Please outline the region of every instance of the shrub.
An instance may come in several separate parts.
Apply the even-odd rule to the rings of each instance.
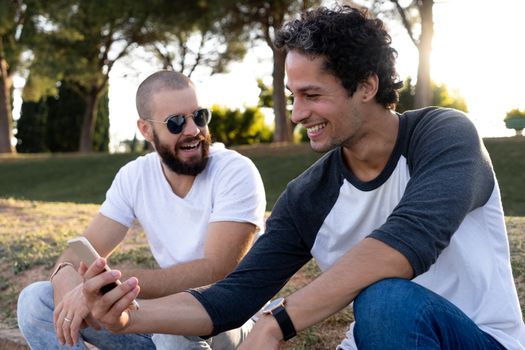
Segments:
[[[437,106],[457,109],[466,112],[468,111],[467,105],[463,97],[456,91],[450,91],[445,84],[440,84],[432,83],[432,105]],[[414,109],[415,99],[415,84],[412,84],[412,80],[409,76],[404,82],[402,87],[399,91],[399,102],[396,108],[397,112],[402,112]]]
[[[507,112],[507,113],[504,119],[507,128],[516,130],[516,136],[522,136],[523,129],[525,128],[525,110],[521,111],[518,109],[512,109],[511,111]]]
[[[211,135],[214,141],[223,143],[227,146],[270,142],[273,136],[273,132],[270,128],[264,121],[264,115],[258,107],[247,107],[242,110],[238,109],[229,109],[223,106],[214,105],[212,108],[212,118],[209,125]]]

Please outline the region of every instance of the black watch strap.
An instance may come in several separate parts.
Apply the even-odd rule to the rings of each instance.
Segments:
[[[278,323],[283,335],[283,339],[286,341],[292,338],[296,335],[296,331],[292,321],[289,316],[284,306],[281,305],[272,310],[271,313]]]

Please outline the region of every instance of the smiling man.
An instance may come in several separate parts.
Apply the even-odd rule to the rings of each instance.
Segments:
[[[188,289],[213,283],[230,273],[250,248],[256,232],[263,229],[263,218],[266,204],[262,180],[256,168],[249,159],[218,145],[212,145],[208,126],[211,116],[210,111],[199,104],[193,83],[184,75],[169,71],[160,71],[145,79],[137,90],[136,103],[140,118],[137,122],[138,128],[146,140],[152,143],[156,152],[140,157],[121,168],[114,180],[99,213],[83,233],[102,256],[108,256],[125,237],[129,227],[136,218],[144,229],[152,252],[161,269],[126,270],[125,275],[140,277],[142,289],[139,298],[158,298]],[[252,323],[209,339],[153,334],[116,335],[104,330],[92,316],[82,293],[82,280],[75,269],[79,266],[79,259],[68,249],[61,256],[50,282],[38,282],[27,287],[20,295],[18,307],[18,320],[21,331],[33,349],[54,349],[65,343],[85,349],[85,341],[102,349],[235,349],[251,328]]]
[[[401,114],[394,112],[400,86],[395,69],[396,52],[390,45],[391,39],[380,20],[367,18],[366,13],[350,7],[339,7],[334,10],[321,8],[309,11],[287,24],[277,34],[276,44],[288,51],[286,60],[287,84],[294,97],[292,120],[305,126],[313,150],[328,153],[289,185],[276,204],[267,223],[267,230],[232,274],[216,284],[145,303],[140,311],[126,309],[140,289],[141,281],[134,278],[101,298],[98,289],[117,278],[108,273],[100,273],[104,265],[103,259],[85,272],[84,292],[95,316],[113,331],[122,333],[142,331],[180,334],[213,335],[239,326],[285,285],[289,278],[314,256],[322,272],[315,280],[287,297],[277,299],[263,309],[253,330],[239,349],[278,349],[282,341],[327,318],[353,302],[355,319],[338,349],[524,349],[525,329],[511,271],[508,243],[499,191],[490,160],[474,126],[464,114],[452,109],[426,108]]]

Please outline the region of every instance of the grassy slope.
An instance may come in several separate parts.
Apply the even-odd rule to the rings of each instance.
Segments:
[[[48,278],[55,260],[64,247],[66,240],[80,233],[98,209],[97,205],[84,204],[40,202],[9,199],[0,199],[0,295],[0,323],[12,327],[16,326],[16,298],[21,289],[30,282]],[[347,308],[319,324],[304,331],[287,345],[285,349],[333,349],[341,340],[352,317],[352,313]],[[128,236],[125,242],[110,259],[110,264],[115,268],[123,268],[129,266],[154,267],[155,263],[149,251],[143,232],[139,226],[134,226]],[[516,284],[523,310],[525,303],[525,229],[525,218],[507,217],[507,224],[509,232],[512,262]],[[314,261],[310,261],[288,283],[279,294],[285,296],[302,287],[320,273]]]
[[[102,203],[105,193],[118,169],[128,161],[135,158],[137,154],[95,154],[82,156],[68,155],[56,155],[22,156],[11,158],[0,158],[0,197],[10,197],[46,201],[69,201],[79,203]],[[242,153],[251,158],[259,169],[265,185],[269,211],[287,183],[321,156],[311,151],[308,145],[279,146],[275,145],[261,145],[236,148]],[[519,138],[484,139],[493,162],[499,181],[506,214],[525,216],[525,202],[523,177],[525,173],[525,137]]]
[[[31,281],[45,278],[67,239],[80,233],[97,209],[98,205],[61,203],[65,201],[81,203],[100,203],[114,175],[120,166],[132,159],[137,155],[114,155],[98,154],[87,156],[61,155],[57,156],[20,156],[13,158],[0,158],[0,197],[13,197],[34,200],[55,201],[56,203],[0,199],[0,294],[0,321],[11,326],[15,325],[16,298],[21,288]],[[295,177],[319,157],[305,145],[280,147],[276,146],[240,147],[239,151],[250,157],[259,168],[265,184],[269,209],[288,181]],[[525,139],[486,139],[485,141],[499,179],[505,210],[508,215],[525,216],[525,206],[523,194],[523,175],[525,171]],[[343,335],[352,315],[347,309],[320,324],[305,331],[287,345],[286,349],[318,349],[335,348]],[[523,309],[525,298],[525,218],[507,218],[511,248],[513,270]],[[132,265],[145,266],[155,266],[154,262],[150,255],[141,228],[135,227],[125,245],[112,257],[111,262],[115,267]],[[310,262],[287,284],[281,293],[287,295],[306,283],[319,272],[315,263]]]
[[[513,216],[525,216],[525,137],[513,137],[509,138],[503,138],[485,139],[484,142],[490,155],[498,180],[500,186],[503,204],[506,215]]]
[[[106,192],[114,176],[120,167],[137,156],[132,154],[94,154],[92,155],[53,155],[33,157],[20,157],[0,160],[0,197],[10,197],[46,201],[55,201],[85,203],[100,203],[104,200]]]

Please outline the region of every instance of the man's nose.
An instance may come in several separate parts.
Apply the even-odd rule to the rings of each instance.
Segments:
[[[300,123],[307,118],[310,114],[309,110],[305,108],[303,104],[297,99],[295,99],[293,103],[291,117],[292,122],[296,123],[294,124],[298,124]]]
[[[182,133],[189,136],[194,136],[198,135],[201,131],[199,127],[196,124],[193,118],[193,116],[188,116],[185,118],[185,122]]]

